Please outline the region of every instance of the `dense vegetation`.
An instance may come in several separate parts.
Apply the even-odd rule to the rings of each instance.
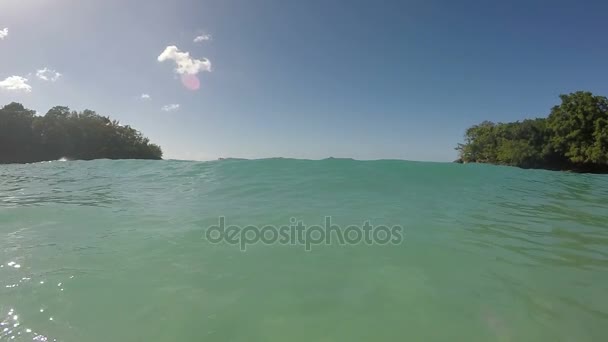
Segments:
[[[22,105],[17,103],[12,103],[0,109],[0,163],[24,163],[55,160],[62,158],[87,160],[104,158],[111,159],[162,159],[162,150],[158,145],[152,144],[139,132],[129,126],[123,126],[107,117],[101,116],[90,110],[79,112],[71,111],[66,107],[55,107],[49,110],[45,116],[36,116],[35,111],[27,109]]]
[[[560,96],[561,104],[553,107],[548,117],[508,123],[496,123],[485,121],[466,130],[465,143],[458,146],[461,162],[477,162],[516,166],[526,168],[540,168],[556,170],[569,170],[581,172],[608,172],[608,101],[606,97],[596,96],[589,92],[578,92]]]

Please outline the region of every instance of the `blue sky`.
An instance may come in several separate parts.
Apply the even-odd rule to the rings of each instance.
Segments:
[[[317,159],[331,156],[364,159],[396,159],[450,161],[456,158],[455,145],[461,141],[465,128],[482,120],[505,121],[543,116],[559,101],[558,94],[587,89],[599,95],[608,95],[608,1],[515,0],[511,1],[447,1],[227,0],[147,0],[1,0],[0,5],[0,105],[15,101],[43,113],[54,105],[65,105],[77,110],[89,108],[137,128],[165,150],[165,158],[207,160],[222,157],[264,158],[276,156]],[[193,74],[200,80],[200,88],[194,91],[182,85],[181,76]],[[158,58],[166,50],[162,63]]]

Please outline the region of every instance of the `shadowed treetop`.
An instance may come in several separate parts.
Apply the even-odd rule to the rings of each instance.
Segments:
[[[85,110],[81,112],[70,111],[68,107],[57,106],[51,109],[43,116],[37,116],[35,111],[27,109],[19,103],[11,103],[0,109],[0,163],[24,163],[55,160],[63,158],[88,160],[105,158],[110,159],[162,159],[162,149],[157,145],[153,144],[138,131],[127,125],[123,126],[119,122],[98,114],[90,110]]]

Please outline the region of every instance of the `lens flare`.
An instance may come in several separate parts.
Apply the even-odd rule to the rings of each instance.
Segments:
[[[189,90],[194,91],[198,90],[200,87],[200,82],[197,76],[195,75],[189,74],[185,74],[181,76],[181,78],[182,84]]]

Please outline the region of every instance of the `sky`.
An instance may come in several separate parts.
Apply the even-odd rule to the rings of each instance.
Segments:
[[[221,157],[252,158],[284,157],[312,159],[335,157],[362,159],[399,159],[450,162],[458,157],[454,147],[460,142],[467,127],[485,120],[501,122],[546,116],[562,94],[584,89],[608,97],[608,1],[518,0],[505,1],[435,0],[366,1],[354,0],[141,0],[0,0],[0,106],[16,101],[43,114],[58,104],[77,110],[91,109],[134,127],[163,148],[165,159],[212,160]]]

